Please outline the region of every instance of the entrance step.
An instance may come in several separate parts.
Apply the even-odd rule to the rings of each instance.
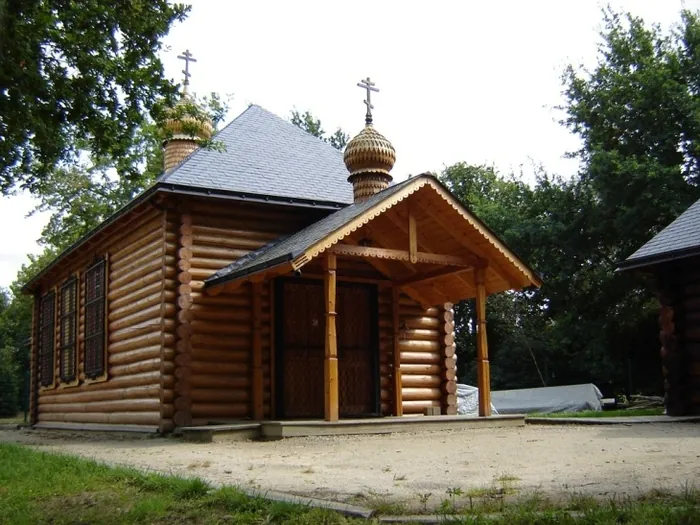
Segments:
[[[246,423],[212,425],[190,427],[182,427],[177,430],[177,434],[180,434],[185,441],[200,443],[210,443],[214,441],[244,441],[252,439],[258,439],[261,435],[261,423],[246,422]]]

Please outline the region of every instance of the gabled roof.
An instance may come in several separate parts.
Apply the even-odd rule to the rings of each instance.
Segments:
[[[487,287],[490,293],[516,288],[541,285],[541,279],[528,265],[517,257],[501,240],[467,209],[432,175],[421,175],[394,185],[359,203],[353,204],[326,217],[288,237],[276,240],[247,255],[215,273],[205,281],[205,287],[217,287],[233,281],[242,281],[262,272],[269,272],[280,274],[303,267],[324,252],[372,222],[375,237],[380,238],[383,229],[391,227],[385,216],[390,210],[409,205],[421,208],[424,225],[432,228],[435,237],[443,237],[441,248],[451,248],[454,256],[468,250],[476,263],[487,265]],[[418,297],[444,302],[451,302],[468,297],[473,291],[473,281],[439,275],[429,286],[424,283],[406,284]],[[434,236],[429,230],[423,234],[423,242]],[[474,271],[473,267],[464,270]]]
[[[352,185],[347,182],[348,173],[344,165],[342,152],[257,105],[252,105],[220,131],[213,139],[223,144],[225,151],[210,149],[198,149],[172,172],[163,175],[150,187],[58,255],[49,265],[36,275],[24,286],[23,291],[28,294],[51,271],[67,257],[126,214],[145,202],[158,192],[214,196],[249,201],[278,203],[282,205],[307,206],[335,210],[353,202]]]
[[[626,270],[644,267],[692,256],[700,255],[700,200],[692,205],[674,221],[619,265],[619,270]]]
[[[348,206],[318,221],[290,236],[279,238],[250,253],[218,271],[205,280],[206,286],[211,286],[246,276],[287,261],[291,261],[300,255],[311,246],[356,218],[369,209],[397,192],[410,183],[413,179],[408,179],[386,189],[359,203]]]
[[[229,192],[317,202],[329,202],[349,205],[353,200],[352,186],[347,182],[348,173],[343,161],[342,152],[285,120],[256,105],[252,105],[220,131],[213,139],[224,146],[224,151],[198,150],[171,172],[161,177],[158,183],[210,190],[216,192]]]

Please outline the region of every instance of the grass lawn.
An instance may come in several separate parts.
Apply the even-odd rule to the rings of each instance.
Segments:
[[[0,425],[11,424],[20,424],[24,422],[24,418],[23,414],[20,413],[13,417],[0,417]]]
[[[0,525],[41,524],[130,524],[134,523],[179,525],[186,524],[298,524],[321,525],[375,523],[379,522],[347,518],[335,512],[250,498],[233,488],[213,489],[201,480],[171,477],[124,468],[114,468],[91,461],[68,456],[39,452],[20,445],[0,443]],[[615,525],[621,523],[632,525],[700,524],[700,497],[697,492],[689,488],[676,495],[658,492],[636,500],[612,500],[602,503],[586,497],[572,497],[570,501],[556,505],[550,502],[541,493],[520,497],[512,504],[499,503],[498,494],[505,491],[464,492],[455,488],[448,491],[439,511],[445,523],[505,525],[537,525],[560,524]],[[515,486],[516,477],[500,477],[501,489]],[[425,495],[417,494],[416,498],[422,501]]]
[[[98,463],[69,456],[37,452],[22,446],[11,444],[0,444],[0,524],[14,525],[43,523],[60,524],[196,524],[240,523],[341,524],[357,522],[330,511],[251,498],[232,488],[212,489],[202,480],[170,477],[123,468],[112,468]]]
[[[563,418],[573,418],[580,417],[588,418],[592,417],[599,418],[643,416],[654,416],[663,415],[664,409],[662,408],[651,408],[647,409],[627,409],[615,410],[595,411],[565,412],[541,414],[530,414],[529,417]]]

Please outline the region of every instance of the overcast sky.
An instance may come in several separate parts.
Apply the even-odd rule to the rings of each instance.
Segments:
[[[352,135],[362,129],[364,116],[363,91],[355,84],[369,75],[381,91],[373,96],[375,127],[395,144],[398,159],[393,170],[395,181],[425,171],[436,171],[457,161],[492,164],[503,172],[523,170],[530,177],[533,163],[543,165],[546,170],[568,176],[577,170],[576,162],[562,158],[565,152],[577,148],[577,140],[557,122],[562,116],[555,108],[561,101],[561,74],[567,63],[594,65],[603,4],[597,0],[551,0],[359,1],[267,1],[189,0],[193,7],[187,20],[175,27],[165,41],[170,50],[162,54],[167,74],[180,81],[183,63],[175,57],[188,48],[199,62],[191,66],[191,90],[202,95],[213,91],[233,94],[229,121],[253,102],[287,119],[292,108],[311,111],[331,133],[339,126]],[[28,196],[0,197],[0,223],[6,225],[0,249],[0,286],[8,286],[28,254],[41,251],[36,241],[47,217],[24,218],[34,205]],[[700,9],[700,0],[612,0],[608,3],[666,27],[678,21],[681,8]]]

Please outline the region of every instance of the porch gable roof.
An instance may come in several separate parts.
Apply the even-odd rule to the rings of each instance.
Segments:
[[[463,229],[460,238],[466,239],[469,234],[471,240],[470,245],[463,243],[465,247],[474,249],[473,255],[503,277],[507,285],[493,286],[491,293],[508,289],[519,289],[531,286],[541,286],[541,280],[533,270],[507,247],[494,233],[466,208],[432,175],[423,174],[393,185],[361,202],[353,204],[332,214],[288,237],[276,239],[221,269],[205,280],[205,287],[212,288],[231,282],[245,279],[277,267],[286,272],[299,269],[321,254],[383,214],[425,187],[433,202],[430,209],[439,208],[442,213],[450,214],[449,227],[439,226],[453,233]]]

